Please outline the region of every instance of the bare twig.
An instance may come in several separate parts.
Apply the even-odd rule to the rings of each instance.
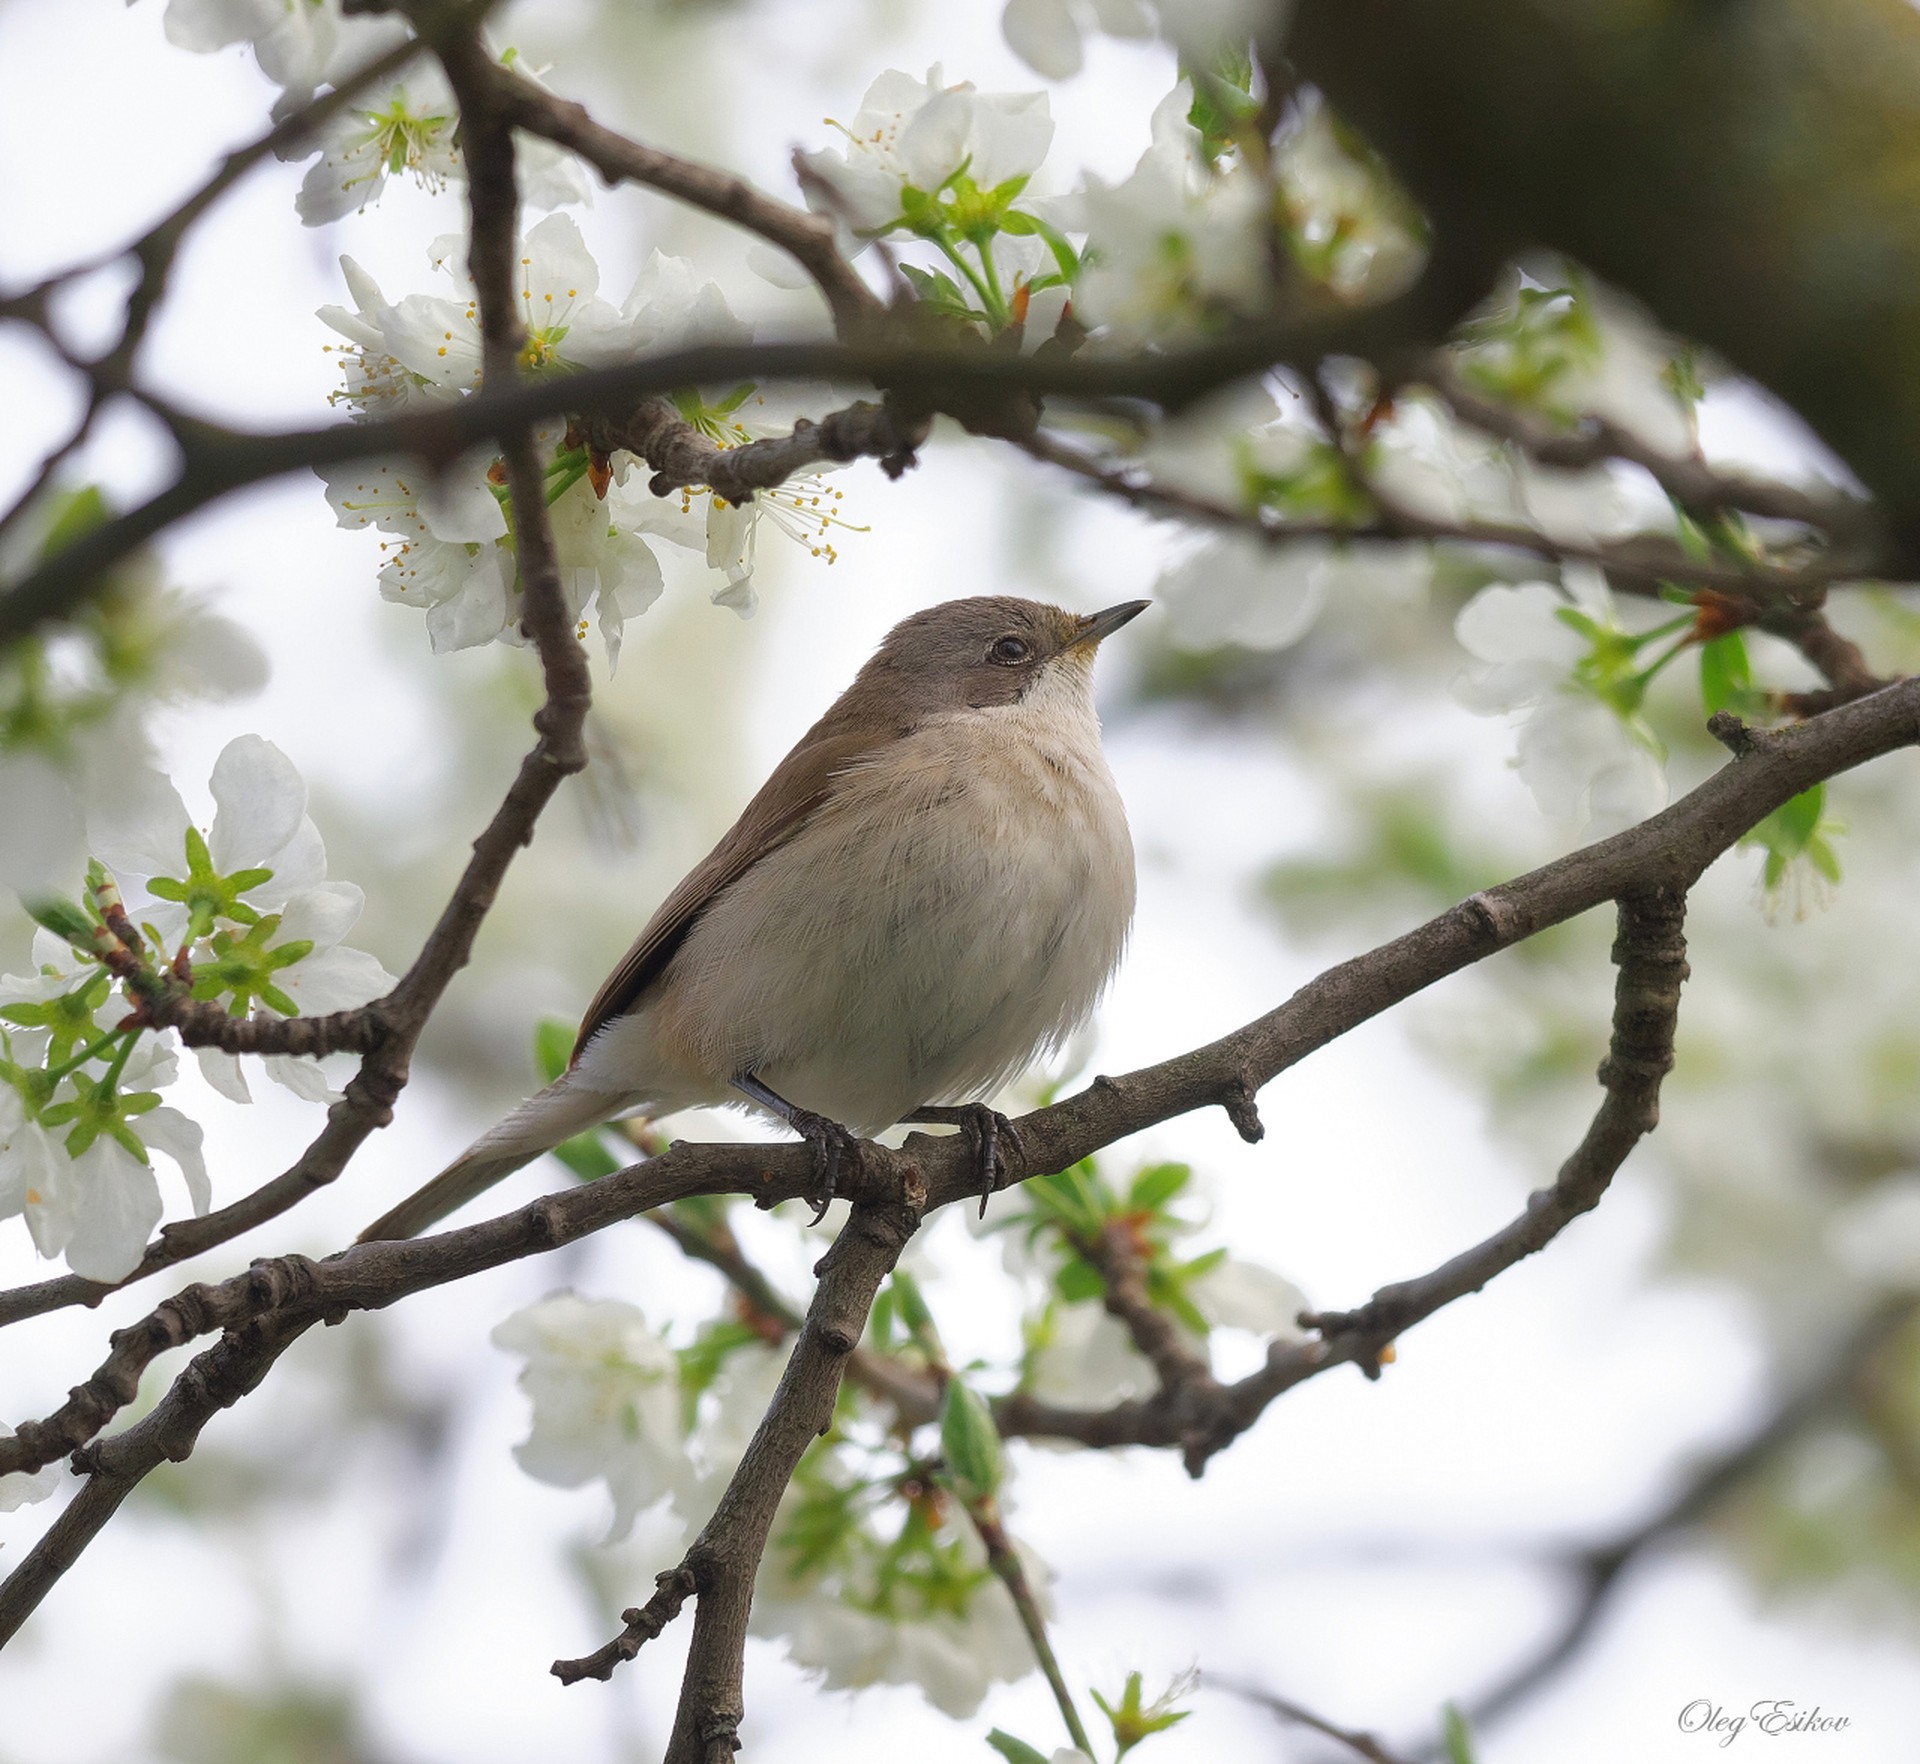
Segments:
[[[1340,1727],[1290,1699],[1252,1683],[1213,1673],[1204,1673],[1201,1679],[1203,1686],[1224,1691],[1265,1709],[1281,1720],[1305,1727],[1339,1743],[1370,1764],[1409,1764],[1407,1760],[1390,1751],[1370,1733]]]
[[[625,1610],[621,1614],[624,1627],[621,1634],[591,1654],[577,1659],[554,1661],[551,1674],[567,1686],[587,1678],[607,1681],[617,1666],[636,1657],[643,1644],[656,1638],[679,1614],[687,1599],[696,1591],[695,1576],[683,1563],[656,1576],[656,1592],[644,1606]]]
[[[1565,1562],[1576,1583],[1575,1598],[1563,1621],[1543,1643],[1468,1707],[1475,1727],[1489,1726],[1538,1691],[1576,1657],[1595,1629],[1628,1570],[1663,1544],[1701,1524],[1812,1427],[1858,1403],[1857,1380],[1920,1309],[1912,1300],[1883,1307],[1850,1332],[1824,1368],[1788,1394],[1743,1438],[1699,1465],[1667,1502],[1619,1536],[1573,1553]]]
[[[1049,1639],[1046,1623],[1020,1557],[1004,1527],[996,1504],[990,1497],[978,1503],[960,1503],[979,1536],[987,1556],[988,1566],[1007,1590],[1075,1747],[1091,1759],[1094,1750]]]

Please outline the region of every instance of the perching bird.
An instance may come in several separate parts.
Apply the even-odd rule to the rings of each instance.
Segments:
[[[852,1139],[909,1120],[959,1124],[972,1136],[992,1187],[1000,1175],[997,1142],[1007,1125],[981,1102],[1085,1022],[1122,954],[1135,900],[1134,860],[1124,810],[1101,749],[1090,678],[1096,646],[1148,605],[1136,600],[1088,617],[1013,597],[979,597],[936,605],[897,624],[849,688],[785,758],[714,851],[673,890],[589,1006],[567,1072],[510,1113],[437,1177],[363,1233],[363,1240],[413,1236],[561,1141],[616,1116],[749,1100],[779,1117],[814,1145],[822,1209]]]

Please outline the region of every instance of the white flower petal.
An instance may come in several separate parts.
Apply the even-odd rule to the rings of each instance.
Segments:
[[[253,1100],[240,1059],[217,1048],[202,1047],[194,1050],[201,1074],[214,1089],[230,1100],[242,1104],[250,1104]]]
[[[72,1272],[96,1281],[113,1282],[126,1278],[140,1262],[147,1244],[164,1211],[156,1175],[109,1135],[103,1134],[73,1163],[70,1175],[72,1230],[64,1251]]]
[[[203,1152],[203,1131],[200,1125],[172,1107],[161,1105],[136,1118],[135,1128],[143,1143],[164,1153],[178,1165],[187,1186],[194,1215],[203,1218],[211,1208],[211,1187]]]
[[[228,743],[215,763],[210,786],[217,809],[208,842],[213,864],[223,874],[265,863],[293,839],[305,815],[307,789],[293,763],[272,743],[257,735],[243,735]]]
[[[263,1058],[263,1068],[268,1078],[304,1101],[329,1105],[341,1098],[342,1093],[331,1085],[322,1062],[317,1058],[304,1056],[270,1055]]]
[[[309,939],[315,946],[315,955],[334,946],[352,929],[364,910],[365,892],[355,884],[341,880],[325,881],[300,892],[287,901],[275,944]]]

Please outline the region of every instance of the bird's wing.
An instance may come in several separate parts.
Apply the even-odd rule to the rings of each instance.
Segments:
[[[903,731],[851,727],[829,715],[789,753],[713,851],[671,892],[591,1002],[581,1025],[572,1056],[575,1063],[593,1037],[612,1020],[634,1009],[650,986],[659,978],[706,908],[730,885],[793,835],[849,769],[883,749]]]

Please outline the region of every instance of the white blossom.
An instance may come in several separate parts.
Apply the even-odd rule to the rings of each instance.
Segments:
[[[1108,1408],[1118,1402],[1151,1394],[1159,1384],[1152,1365],[1135,1349],[1125,1326],[1095,1301],[1050,1306],[1040,1339],[1028,1356],[1024,1388],[1043,1402],[1088,1409]]]
[[[1183,81],[1155,108],[1151,144],[1126,182],[1112,187],[1090,177],[1082,205],[1088,233],[1085,263],[1076,288],[1076,310],[1088,325],[1101,327],[1116,342],[1138,345],[1259,311],[1267,296],[1272,219],[1266,183],[1249,168],[1236,162],[1217,168],[1207,165],[1199,132],[1187,118],[1193,102],[1190,83]]]
[[[1485,587],[1457,616],[1455,635],[1476,662],[1457,690],[1468,707],[1486,714],[1522,712],[1514,764],[1543,812],[1556,819],[1612,831],[1663,807],[1667,793],[1664,766],[1641,728],[1575,675],[1591,649],[1590,639],[1563,615],[1573,609],[1605,630],[1619,630],[1610,593],[1596,574],[1568,570],[1571,593],[1543,582]]]
[[[251,48],[263,74],[284,88],[283,106],[304,102],[320,86],[375,58],[399,38],[399,28],[389,21],[342,17],[339,0],[169,0],[163,26],[169,41],[183,49],[205,53],[243,42]]]
[[[1179,642],[1200,649],[1235,644],[1261,650],[1285,649],[1303,637],[1326,602],[1329,548],[1298,541],[1273,545],[1247,533],[1228,533],[1207,541],[1163,573],[1154,592],[1167,603]]]
[[[980,94],[968,81],[948,88],[937,64],[922,82],[893,69],[875,79],[851,123],[840,125],[847,144],[800,155],[810,175],[805,191],[808,204],[842,222],[858,236],[875,237],[902,219],[905,189],[935,196],[963,171],[982,190],[993,190],[1011,179],[1028,177],[1041,164],[1052,141],[1053,124],[1046,94]]]
[[[690,1471],[680,1428],[677,1361],[667,1345],[632,1304],[560,1292],[514,1313],[492,1331],[494,1344],[527,1360],[518,1381],[533,1405],[531,1433],[515,1451],[517,1462],[534,1479],[569,1489],[603,1479],[614,1502],[615,1514],[607,1542],[626,1536],[638,1514],[685,1483]]]
[[[1297,1319],[1306,1306],[1305,1297],[1293,1283],[1269,1268],[1228,1255],[1189,1282],[1186,1295],[1211,1326],[1244,1330],[1269,1338],[1300,1339],[1303,1333]]]
[[[985,1570],[984,1553],[970,1531],[963,1533],[965,1552],[975,1559],[982,1578],[969,1590],[963,1611],[913,1608],[911,1587],[899,1587],[887,1613],[868,1607],[858,1587],[795,1583],[780,1569],[777,1543],[763,1559],[749,1628],[753,1634],[784,1637],[791,1661],[818,1674],[827,1688],[859,1689],[874,1684],[916,1684],[934,1706],[958,1720],[972,1717],[994,1682],[1014,1682],[1034,1670],[1034,1654],[1009,1593]],[[1030,1583],[1043,1603],[1049,1575],[1043,1564],[1018,1544]]]
[[[337,113],[319,132],[320,157],[308,171],[295,202],[302,222],[316,226],[342,217],[377,199],[391,173],[404,170],[430,190],[437,190],[462,171],[462,156],[457,139],[458,113],[451,91],[435,63],[425,62],[369,100],[362,100]]]
[[[327,879],[325,845],[307,810],[308,792],[296,767],[275,745],[254,734],[230,740],[216,761],[208,788],[216,810],[206,839],[211,863],[220,876],[263,867],[270,878],[240,892],[239,901],[258,912],[281,914],[274,945],[311,940],[313,950],[272,977],[303,1016],[357,1007],[390,990],[394,979],[373,956],[341,943],[364,909],[364,892],[350,882]],[[144,878],[183,875],[189,814],[177,793],[170,790],[168,803],[152,821],[103,854],[119,869]],[[308,1056],[268,1055],[261,1060],[268,1077],[309,1101],[334,1099],[318,1060]],[[223,1095],[244,1103],[251,1098],[239,1057],[211,1048],[195,1049],[202,1073]],[[158,898],[139,904],[135,916],[174,938],[186,928],[186,908]]]

